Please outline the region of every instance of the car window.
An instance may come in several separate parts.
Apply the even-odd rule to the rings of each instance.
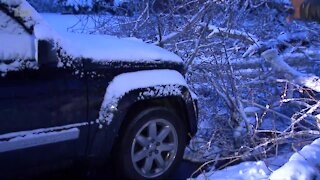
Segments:
[[[28,33],[17,21],[0,10],[0,44],[1,42],[0,49],[0,72],[5,72],[13,70],[25,69],[29,61],[35,60],[35,39],[33,35]]]

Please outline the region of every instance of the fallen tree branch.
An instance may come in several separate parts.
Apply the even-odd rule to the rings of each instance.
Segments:
[[[289,66],[283,59],[282,57],[278,55],[278,51],[274,49],[270,49],[262,53],[262,55],[266,61],[270,63],[273,69],[277,72],[278,76],[283,76],[280,78],[285,78],[294,83],[311,89],[317,92],[320,92],[320,79],[319,77],[312,74],[305,74],[298,71]]]
[[[159,46],[163,46],[166,42],[167,43],[173,39],[177,38],[179,36],[188,30],[202,18],[210,7],[212,3],[213,2],[207,1],[202,7],[196,15],[194,15],[188,23],[182,27],[180,27],[178,31],[174,32],[171,33],[167,35],[162,37],[162,39],[155,43],[154,44]]]
[[[149,3],[146,3],[146,6],[142,13],[141,13],[136,21],[135,25],[132,31],[130,36],[133,37],[134,37],[134,35],[138,29],[138,27],[141,27],[145,22],[146,24],[146,21],[150,18],[149,15]],[[141,25],[139,25],[139,22],[142,21],[143,17],[146,13],[146,17],[147,16]]]
[[[257,41],[249,47],[245,53],[244,52],[243,57],[246,57],[251,56],[256,53],[264,51],[273,47],[277,47],[282,45],[287,46],[292,46],[288,43],[290,42],[299,41],[309,41],[309,33],[305,32],[297,32],[299,33],[286,34],[282,34],[277,37],[277,38],[262,42],[263,41]]]
[[[287,143],[286,140],[290,138],[295,138],[301,136],[307,136],[318,137],[320,136],[320,132],[319,131],[307,130],[305,131],[301,131],[293,133],[287,132],[289,133],[283,133],[277,137],[275,138],[273,138],[261,143],[258,145],[239,155],[230,156],[228,157],[216,158],[212,160],[210,160],[201,165],[191,176],[192,177],[206,166],[215,162],[223,160],[228,160],[232,161],[244,159],[251,157],[255,155],[264,154],[264,152],[260,150],[262,149],[260,148],[266,147],[270,144],[280,144]],[[270,147],[269,150],[271,150]]]
[[[291,121],[292,119],[289,117],[283,114],[269,108],[271,107],[268,106],[266,107],[262,105],[258,104],[257,103],[246,100],[240,100],[243,102],[259,108],[262,109],[267,110],[265,111],[270,111],[270,112],[275,114],[276,115],[280,117]]]
[[[292,122],[294,123],[290,123],[292,124],[285,130],[285,132],[290,130],[290,128],[292,132],[293,131],[296,124],[297,124],[307,117],[308,116],[315,112],[320,106],[320,101],[317,102],[317,103],[310,108],[309,109],[307,112],[302,115],[297,119]]]
[[[224,34],[230,36],[232,36],[238,38],[243,39],[250,42],[251,43],[255,43],[259,41],[257,37],[254,35],[247,32],[237,30],[233,29],[217,27],[213,25],[209,25],[211,26],[208,26],[208,30],[212,32],[206,37],[208,38],[212,38],[214,35],[219,34]]]

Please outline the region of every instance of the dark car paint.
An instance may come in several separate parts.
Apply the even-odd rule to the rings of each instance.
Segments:
[[[63,56],[60,49],[54,50],[51,42],[43,41],[40,40],[38,44],[38,55],[39,69],[29,69],[8,72],[5,76],[0,77],[0,135],[8,133],[60,126],[77,123],[87,123],[86,125],[79,127],[80,133],[79,138],[75,140],[55,143],[0,153],[0,177],[22,177],[26,174],[36,174],[43,170],[53,168],[60,168],[62,164],[67,164],[73,160],[78,159],[84,159],[87,157],[92,157],[103,160],[109,157],[115,141],[118,136],[121,127],[125,121],[126,114],[129,110],[137,101],[137,94],[145,90],[142,89],[131,92],[122,98],[118,106],[120,110],[116,112],[111,124],[101,129],[99,128],[99,124],[90,122],[95,122],[99,115],[100,108],[108,85],[113,78],[121,73],[152,69],[174,69],[183,74],[185,69],[182,63],[173,63],[157,61],[150,63],[114,62],[106,63],[96,63],[89,59],[80,59],[75,60],[67,56]],[[196,116],[190,94],[188,90],[184,89],[184,97],[173,97],[177,99],[182,99],[184,110],[183,114],[188,114],[186,119],[191,134],[196,133]],[[165,101],[167,97],[155,98],[149,97],[149,100],[155,99]],[[57,68],[57,62],[59,60],[65,64],[61,67]],[[7,9],[0,4],[0,10]],[[13,14],[6,11],[13,18]],[[22,24],[20,19],[16,19]]]
[[[69,69],[55,68],[40,68],[37,70],[27,70],[12,72],[8,72],[6,76],[0,78],[0,109],[1,125],[0,133],[2,134],[54,127],[83,122],[87,122],[86,82],[84,78],[80,78],[72,74]],[[36,147],[40,148],[30,148],[0,153],[0,175],[7,171],[6,168],[19,170],[19,172],[32,166],[42,166],[45,164],[51,164],[49,160],[56,162],[63,161],[77,157],[85,154],[88,126],[79,127],[81,133],[79,137],[76,141],[67,141],[63,143],[56,143],[55,146],[49,145],[54,148],[47,148],[46,145]]]

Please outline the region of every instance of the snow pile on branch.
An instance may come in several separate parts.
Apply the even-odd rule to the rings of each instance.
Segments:
[[[211,38],[216,34],[226,34],[232,36],[236,36],[246,40],[247,41],[252,42],[250,43],[255,43],[259,41],[259,40],[256,36],[252,34],[247,32],[241,31],[235,29],[223,28],[212,25],[210,25],[209,24],[208,29],[212,32],[206,37]]]

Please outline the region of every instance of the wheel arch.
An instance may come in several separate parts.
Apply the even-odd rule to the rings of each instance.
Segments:
[[[196,130],[197,116],[196,112],[191,95],[187,87],[180,86],[178,90],[181,90],[181,95],[169,95],[147,96],[142,99],[140,98],[141,92],[145,92],[151,90],[147,88],[143,89],[137,89],[128,93],[124,96],[118,101],[117,111],[113,113],[112,120],[110,124],[102,128],[97,130],[95,137],[92,144],[90,154],[97,157],[102,157],[107,156],[107,158],[112,157],[112,153],[117,151],[117,146],[119,142],[121,135],[128,125],[130,121],[136,115],[140,112],[147,107],[169,107],[169,109],[173,109],[177,115],[181,118],[186,126],[188,133],[188,138],[195,134]]]

